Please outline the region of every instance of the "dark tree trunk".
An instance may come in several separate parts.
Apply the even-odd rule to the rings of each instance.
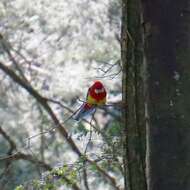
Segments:
[[[149,145],[150,149],[149,160],[149,173],[148,178],[150,179],[149,190],[190,190],[190,99],[189,101],[190,95],[190,1],[186,0],[143,0],[145,35],[146,56],[148,73],[148,83],[149,101],[148,106],[150,122],[149,123],[150,134]]]
[[[145,165],[145,133],[144,110],[144,101],[143,82],[142,78],[143,72],[143,49],[141,17],[141,11],[140,0],[123,0],[122,9],[123,16],[122,19],[122,41],[121,46],[122,52],[123,74],[123,100],[127,106],[124,112],[123,118],[125,118],[125,141],[124,145],[125,153],[124,157],[125,163],[125,189],[130,190],[146,190]]]

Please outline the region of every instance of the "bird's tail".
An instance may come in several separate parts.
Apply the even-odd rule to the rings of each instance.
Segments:
[[[85,103],[83,103],[79,110],[73,115],[73,119],[77,120],[78,121],[83,118],[89,115],[92,115],[95,111],[95,107],[93,106],[89,106],[89,104]]]

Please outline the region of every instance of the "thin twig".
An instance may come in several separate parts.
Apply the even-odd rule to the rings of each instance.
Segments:
[[[38,159],[36,155],[35,156],[33,152],[29,147],[28,151],[32,153],[32,155],[30,154],[25,154],[18,151],[13,154],[6,157],[0,157],[0,161],[5,161],[9,163],[6,168],[5,168],[3,173],[1,174],[0,178],[2,178],[9,169],[12,161],[21,160],[25,160],[29,161],[34,164],[38,166],[38,169],[42,168],[41,167],[47,170],[52,170],[53,168],[48,164],[43,161],[39,160]],[[8,141],[12,150],[15,149],[17,149],[16,143],[12,140],[2,128],[1,126],[0,128],[0,134],[2,134],[4,138]],[[71,185],[71,187],[75,190],[80,190],[80,189],[77,184],[73,182],[68,178],[66,176],[62,176],[66,181],[67,183]]]
[[[57,126],[56,128],[59,132],[66,140],[74,152],[80,157],[84,157],[84,156],[79,149],[73,140],[69,135],[68,133],[57,117],[50,106],[49,105],[47,99],[42,96],[30,85],[29,85],[19,77],[16,73],[6,66],[1,62],[0,63],[0,69],[4,71],[9,77],[23,88],[32,96],[36,99],[36,100],[46,111],[54,122],[55,126]],[[115,189],[119,190],[119,187],[117,187],[115,178],[111,176],[103,169],[99,166],[92,160],[86,157],[85,159],[91,164],[96,166],[97,170],[98,171],[108,180]]]
[[[83,171],[84,183],[86,190],[90,190],[88,182],[87,172],[86,161],[85,159],[83,163],[84,168]],[[87,150],[92,138],[92,128],[91,124],[92,124],[93,117],[95,113],[94,113],[91,119],[90,124],[90,135],[87,143],[85,149],[84,154],[86,157]]]
[[[10,50],[11,48],[12,50],[12,47],[4,37],[0,34],[0,42],[3,49],[7,54],[9,58],[19,73],[25,82],[28,82],[22,70],[13,56]]]
[[[48,166],[50,169],[50,166],[49,166],[43,162],[38,160],[39,159],[34,159],[34,157],[32,157],[32,156],[28,154],[28,155],[22,153],[18,151],[13,154],[9,155],[5,157],[0,157],[0,161],[8,161],[22,159],[29,160],[34,163],[36,163],[34,162],[38,163],[47,169],[48,169]],[[7,134],[2,128],[1,126],[0,129],[0,134],[9,142],[10,146],[10,150],[12,150],[11,153],[14,149],[17,150],[17,148],[16,144]]]
[[[121,73],[122,71],[121,61],[119,60],[118,60],[113,64],[109,64],[109,67],[105,70],[100,67],[98,68],[94,68],[97,70],[101,70],[99,71],[103,72],[103,75],[102,76],[98,76],[90,77],[91,78],[98,78],[96,79],[108,78],[113,79]],[[119,71],[115,73],[107,74],[109,72],[114,68],[112,67],[116,67],[114,66],[118,66],[120,67]]]

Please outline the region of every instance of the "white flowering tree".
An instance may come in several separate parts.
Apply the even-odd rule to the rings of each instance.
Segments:
[[[0,2],[0,86],[0,141],[1,145],[0,154],[0,189],[13,189],[20,184],[16,189],[29,188],[30,185],[37,189],[47,188],[52,189],[103,189],[120,189],[123,183],[122,164],[122,147],[118,148],[121,141],[122,127],[120,121],[120,104],[118,103],[121,99],[121,72],[122,68],[120,62],[120,2],[114,0],[100,1],[80,0],[65,1],[35,0],[31,1],[21,0],[8,0]],[[70,117],[81,103],[79,99],[85,100],[88,87],[96,79],[103,81],[108,92],[108,106],[98,109],[92,120],[85,120],[77,123]]]

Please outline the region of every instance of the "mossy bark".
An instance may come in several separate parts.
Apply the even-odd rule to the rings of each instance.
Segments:
[[[124,111],[123,114],[125,126],[125,141],[124,145],[125,153],[125,164],[126,168],[125,189],[132,190],[146,190],[145,167],[145,133],[144,110],[144,101],[143,82],[142,78],[143,72],[143,49],[142,47],[143,43],[142,39],[141,10],[140,0],[123,0],[122,9],[123,7],[122,26],[122,36],[121,47],[122,51],[123,75],[123,100],[127,106]]]

